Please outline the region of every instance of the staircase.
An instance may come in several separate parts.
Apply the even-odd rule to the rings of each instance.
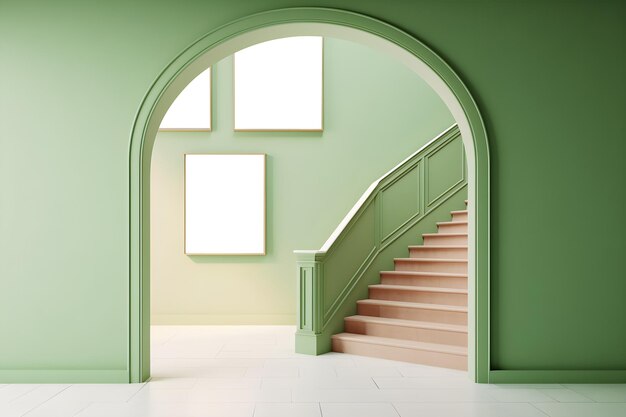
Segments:
[[[467,310],[468,306],[467,277],[467,210],[451,211],[452,221],[438,223],[438,233],[423,234],[424,244],[420,246],[409,246],[409,258],[395,258],[395,271],[384,271],[380,273],[382,283],[369,286],[369,298],[357,301],[358,315],[345,318],[345,332],[332,336],[333,351],[463,370],[467,370]]]

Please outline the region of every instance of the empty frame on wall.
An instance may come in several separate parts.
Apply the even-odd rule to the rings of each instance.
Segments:
[[[200,74],[188,84],[171,105],[161,122],[159,130],[164,131],[211,131],[211,67]]]
[[[265,172],[266,158],[264,154],[187,154],[185,160],[185,253],[189,255],[265,255],[265,221],[266,217],[265,202]]]
[[[261,43],[239,51],[234,56],[234,109],[235,131],[321,131],[323,127],[323,38],[315,36],[300,36],[278,39]]]

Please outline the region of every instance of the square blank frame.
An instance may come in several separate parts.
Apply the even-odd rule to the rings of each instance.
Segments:
[[[161,122],[159,129],[161,131],[211,131],[212,123],[211,115],[212,109],[212,83],[211,68],[208,68],[191,81],[173,102]]]
[[[266,213],[266,154],[186,154],[185,162],[185,255],[265,255]]]
[[[236,131],[323,131],[323,38],[316,36],[300,36],[273,40],[254,45],[234,54],[234,127]]]

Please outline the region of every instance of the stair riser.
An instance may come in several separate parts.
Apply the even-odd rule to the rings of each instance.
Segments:
[[[467,277],[442,277],[420,276],[408,276],[390,275],[383,273],[381,276],[381,284],[398,285],[407,285],[420,286],[433,287],[454,288],[467,289]]]
[[[345,332],[390,338],[409,340],[431,343],[453,345],[467,347],[468,341],[467,333],[446,331],[431,329],[427,329],[415,328],[377,323],[370,323],[353,320],[345,320]]]
[[[468,221],[468,213],[453,213],[452,216],[452,221]]]
[[[393,318],[431,322],[454,324],[467,325],[467,312],[460,312],[424,309],[418,308],[410,308],[394,306],[385,306],[365,304],[358,304],[357,310],[359,315],[379,317]]]
[[[401,261],[397,260],[395,263],[395,270],[398,271],[431,272],[456,273],[467,273],[467,262],[439,262],[417,261]]]
[[[431,246],[422,246],[418,247],[409,248],[409,256],[415,258],[422,258],[445,259],[467,259],[467,249],[439,248]]]
[[[424,236],[424,245],[467,245],[468,239],[467,241],[467,236],[455,236],[435,235],[430,236]]]
[[[457,294],[429,292],[392,290],[376,288],[369,288],[369,299],[375,299],[397,301],[413,302],[446,305],[463,306],[467,306],[467,294]]]
[[[467,233],[467,228],[468,230],[467,224],[442,224],[438,225],[438,232],[441,233]]]
[[[467,357],[438,352],[434,352],[412,349],[350,341],[333,338],[332,345],[333,351],[380,358],[421,364],[461,370],[467,370]]]

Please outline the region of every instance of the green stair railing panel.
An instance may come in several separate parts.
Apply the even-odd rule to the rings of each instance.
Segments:
[[[464,201],[467,197],[467,172],[463,146],[458,126],[453,125],[421,148],[370,186],[326,242],[320,250],[296,250],[298,277],[298,327],[296,335],[296,353],[319,354],[331,351],[331,335],[343,331],[343,318],[356,313],[356,301],[367,297],[368,285],[378,283],[380,270],[393,270],[393,258],[405,253],[408,246],[422,243],[421,233],[436,232],[436,222],[446,218],[450,211],[464,207]]]

